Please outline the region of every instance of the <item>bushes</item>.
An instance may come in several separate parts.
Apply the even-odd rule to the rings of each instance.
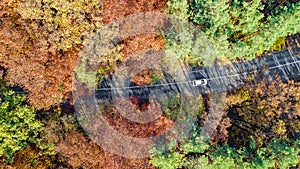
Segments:
[[[0,96],[0,122],[1,126],[0,129],[0,157],[3,156],[5,161],[12,162],[14,156],[17,151],[22,150],[31,143],[38,143],[37,136],[38,138],[39,133],[43,128],[43,124],[35,119],[35,110],[24,103],[25,99],[24,95],[17,95],[12,91],[1,87]]]

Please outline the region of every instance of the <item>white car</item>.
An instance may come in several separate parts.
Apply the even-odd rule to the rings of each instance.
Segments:
[[[207,85],[207,79],[202,79],[198,80],[194,80],[192,81],[192,85],[197,86],[203,86]]]

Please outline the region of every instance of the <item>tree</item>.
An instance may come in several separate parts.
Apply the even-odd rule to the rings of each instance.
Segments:
[[[97,0],[87,0],[74,1],[68,0],[64,1],[44,0],[35,1],[13,0],[5,0],[3,10],[1,7],[0,18],[0,65],[7,69],[7,74],[5,78],[10,85],[23,87],[29,92],[28,99],[31,105],[38,109],[47,109],[51,106],[57,104],[66,93],[72,90],[73,71],[78,57],[78,53],[84,40],[88,38],[91,33],[102,25],[100,14],[102,10],[101,6]]]
[[[292,167],[298,165],[298,153],[300,152],[299,139],[291,142],[285,141],[278,139],[273,139],[269,142],[266,142],[263,147],[258,147],[253,138],[247,146],[240,148],[231,147],[226,144],[211,146],[203,140],[197,131],[193,131],[193,137],[188,139],[185,141],[178,144],[171,142],[166,146],[169,147],[169,151],[161,151],[165,149],[159,146],[159,144],[155,145],[151,152],[153,154],[159,154],[151,156],[150,162],[156,167],[164,169],[189,168],[187,169],[202,168],[217,169],[224,168],[243,169],[245,168],[250,169],[257,168],[261,169],[268,168],[277,168],[284,169],[288,167]]]
[[[39,143],[38,137],[39,133],[43,128],[43,124],[35,118],[35,110],[24,103],[25,101],[25,95],[16,94],[11,90],[10,90],[5,87],[1,87],[0,96],[0,125],[1,123],[0,132],[0,157],[4,157],[5,161],[12,162],[14,158],[15,152],[22,150],[27,146],[32,143]]]
[[[187,18],[197,24],[200,28],[214,45],[215,49],[219,52],[219,57],[224,58],[234,59],[237,57],[244,57],[251,59],[262,52],[270,50],[277,39],[299,32],[300,25],[299,24],[299,11],[300,2],[288,3],[275,7],[265,15],[263,12],[264,6],[260,0],[247,1],[229,0],[193,0],[187,5],[187,1],[182,1],[176,2],[170,1],[169,6],[169,12],[183,18]],[[185,10],[176,10],[180,5],[184,9],[189,8],[188,12]]]
[[[262,143],[275,137],[283,137],[294,138],[300,131],[300,124],[299,120],[300,116],[299,106],[300,100],[299,94],[300,90],[299,84],[293,81],[289,81],[286,83],[281,82],[278,77],[276,81],[269,82],[266,80],[262,80],[258,83],[248,86],[241,90],[247,93],[248,97],[240,102],[228,105],[228,116],[231,118],[233,126],[228,130],[231,130],[229,138],[234,138],[234,144],[244,145],[246,140],[244,134],[247,136],[254,135],[258,141]],[[236,92],[231,97],[239,98],[240,92]],[[241,143],[237,140],[241,135]]]

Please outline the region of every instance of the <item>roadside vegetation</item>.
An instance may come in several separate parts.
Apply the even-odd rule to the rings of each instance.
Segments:
[[[227,58],[234,61],[237,58],[243,58],[252,59],[267,51],[278,49],[278,46],[282,46],[284,37],[298,33],[300,28],[300,9],[300,2],[286,1],[274,2],[276,1],[268,1],[264,2],[260,0],[245,1],[231,0],[233,1],[223,0],[194,0],[190,1],[186,0],[170,0],[168,3],[168,12],[177,16],[185,20],[192,21],[208,38],[218,53],[218,58]]]
[[[96,66],[84,64],[77,69],[87,70],[93,69],[97,84],[102,83],[113,74],[130,55],[149,48],[157,50],[169,50],[177,55],[175,59],[181,59],[187,68],[207,66],[224,61],[229,63],[242,60],[248,61],[259,57],[263,54],[286,49],[289,37],[300,32],[300,2],[296,0],[145,0],[106,0],[102,1],[94,0],[0,0],[0,169],[12,169],[93,168],[126,168],[196,169],[200,168],[219,169],[227,168],[248,169],[295,169],[300,167],[300,79],[282,81],[277,77],[271,81],[251,76],[244,85],[235,90],[227,92],[225,107],[219,124],[209,136],[201,135],[205,121],[209,115],[209,111],[212,106],[213,98],[210,94],[199,94],[200,100],[184,99],[179,95],[173,94],[160,106],[159,115],[155,121],[143,124],[131,121],[123,117],[121,112],[112,105],[103,106],[101,113],[110,125],[129,136],[143,138],[159,135],[172,127],[176,121],[185,121],[190,112],[184,112],[197,106],[199,112],[193,115],[197,119],[190,132],[190,136],[179,142],[171,137],[165,142],[158,142],[151,147],[149,158],[139,159],[131,159],[119,156],[104,150],[94,142],[80,125],[76,115],[72,95],[74,72],[80,53],[90,36],[104,25],[119,17],[142,12],[162,12],[170,14],[185,22],[192,24],[199,34],[190,34],[189,27],[182,29],[180,33],[175,29],[162,30],[160,35],[137,35],[119,41]],[[163,70],[147,69],[130,78],[132,84],[137,86],[150,85],[155,86],[164,81],[167,75]],[[150,101],[139,100],[139,96],[132,95],[128,98],[119,97],[115,99],[122,105],[129,105],[141,112],[147,110],[151,111]],[[95,78],[84,73],[75,75],[78,81],[91,83],[82,84],[82,96],[90,96],[88,89]],[[210,43],[215,50],[206,47],[206,42]],[[294,41],[300,47],[299,38]],[[94,42],[100,44],[101,37]]]

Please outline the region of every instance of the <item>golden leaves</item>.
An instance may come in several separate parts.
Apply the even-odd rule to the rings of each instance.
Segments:
[[[278,78],[274,81],[270,81],[262,80],[258,83],[248,86],[244,88],[239,92],[246,90],[250,97],[242,102],[238,102],[240,99],[241,95],[238,91],[229,96],[230,100],[234,100],[236,97],[236,104],[232,101],[230,102],[229,109],[230,113],[237,113],[238,117],[236,123],[247,123],[251,127],[243,130],[250,130],[247,132],[254,133],[260,133],[259,137],[266,139],[274,137],[281,137],[285,135],[292,136],[296,132],[300,131],[300,123],[299,119],[300,115],[300,82],[289,81],[284,83]]]
[[[101,6],[97,0],[82,1],[58,1],[54,0],[40,1],[33,1],[31,0],[27,1],[21,1],[13,10],[21,15],[21,19],[25,21],[24,27],[31,27],[28,29],[28,33],[33,34],[39,38],[43,43],[47,42],[46,49],[53,53],[59,50],[67,51],[68,49],[72,48],[73,44],[82,44],[81,35],[85,34],[86,36],[94,30],[101,26]]]

